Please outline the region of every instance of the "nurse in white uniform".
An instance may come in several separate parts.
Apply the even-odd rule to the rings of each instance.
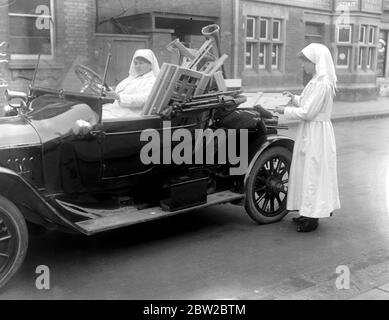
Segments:
[[[287,209],[291,211],[299,211],[300,217],[292,219],[297,223],[297,232],[307,232],[315,230],[318,226],[319,218],[331,217],[333,211],[340,208],[337,174],[336,144],[333,127],[330,120],[336,88],[337,79],[331,53],[325,45],[313,43],[303,49],[298,55],[302,62],[302,66],[306,72],[312,74],[314,78],[307,84],[300,97],[287,92],[283,93],[292,98],[293,107],[277,107],[276,112],[284,114],[287,119],[300,120],[298,127],[290,172],[287,205]]]
[[[118,84],[115,90],[107,93],[107,97],[117,99],[113,104],[108,104],[103,106],[103,119],[123,118],[124,117],[140,116],[144,105],[150,93],[159,72],[159,67],[158,62],[153,52],[148,49],[140,49],[135,52],[131,64],[128,77]]]

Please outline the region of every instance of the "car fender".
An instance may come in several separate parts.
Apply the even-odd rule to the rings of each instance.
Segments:
[[[245,187],[251,171],[255,164],[255,163],[262,153],[269,148],[275,146],[281,146],[286,148],[293,153],[294,141],[290,137],[279,135],[273,134],[275,135],[265,135],[258,138],[254,140],[249,143],[249,162],[247,170],[244,179],[244,187]]]
[[[69,232],[74,232],[76,228],[81,232],[83,231],[61,215],[42,195],[19,174],[9,169],[0,166],[0,186],[6,186],[6,188],[0,188],[0,194],[16,205],[27,221],[40,225],[48,229],[58,229]]]

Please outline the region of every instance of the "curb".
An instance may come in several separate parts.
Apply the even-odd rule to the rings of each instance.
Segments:
[[[384,111],[386,112],[374,113],[365,113],[349,115],[335,115],[332,119],[331,117],[331,122],[353,121],[357,120],[370,119],[386,117],[389,117],[389,111]],[[301,121],[294,120],[292,121],[280,121],[279,123],[280,125],[297,126],[297,124]]]

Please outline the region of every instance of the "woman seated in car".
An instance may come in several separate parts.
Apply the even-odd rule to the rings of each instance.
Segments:
[[[149,49],[140,49],[135,52],[131,64],[129,72],[129,77],[125,79],[117,85],[115,91],[109,91],[106,97],[113,98],[116,100],[113,104],[103,105],[103,119],[128,117],[135,116],[140,116],[144,105],[150,93],[160,69],[159,68],[158,62],[153,52]]]

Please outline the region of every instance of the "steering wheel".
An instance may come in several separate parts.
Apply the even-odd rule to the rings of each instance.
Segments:
[[[79,64],[75,66],[74,70],[76,75],[79,79],[83,85],[83,86],[80,91],[82,93],[86,92],[87,90],[91,90],[94,94],[99,94],[100,96],[102,87],[103,85],[108,92],[110,90],[108,86],[104,83],[104,86],[103,84],[103,80],[99,74],[84,65]]]

